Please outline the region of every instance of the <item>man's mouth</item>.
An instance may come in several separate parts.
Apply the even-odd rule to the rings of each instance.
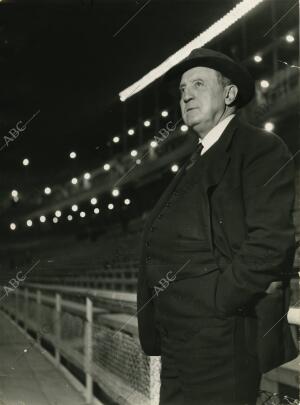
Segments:
[[[186,112],[188,112],[192,110],[196,109],[196,107],[190,107],[186,109]]]

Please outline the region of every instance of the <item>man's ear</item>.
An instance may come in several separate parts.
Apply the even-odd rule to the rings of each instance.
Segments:
[[[226,91],[225,99],[225,103],[227,106],[231,106],[233,104],[237,97],[238,93],[238,88],[236,85],[232,84],[226,86],[225,92]]]

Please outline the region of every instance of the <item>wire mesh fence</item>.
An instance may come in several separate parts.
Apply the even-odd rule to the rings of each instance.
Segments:
[[[273,393],[266,391],[260,391],[259,400],[258,398],[257,405],[300,405],[300,400],[291,397],[283,394],[277,393]]]
[[[117,376],[123,380],[131,389],[138,391],[147,397],[150,395],[150,359],[142,354],[139,344],[133,337],[125,333],[118,333],[109,327],[94,325],[93,340],[94,351],[93,360],[96,364],[109,370],[112,374]]]

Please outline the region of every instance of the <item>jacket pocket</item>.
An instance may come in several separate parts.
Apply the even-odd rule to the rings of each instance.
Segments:
[[[215,263],[211,263],[200,265],[195,263],[191,263],[189,267],[188,265],[182,272],[180,270],[176,276],[176,280],[181,280],[189,278],[200,277],[204,276],[207,274],[212,273],[210,272],[220,271],[218,265]]]
[[[201,277],[212,272],[221,271],[216,263],[198,264],[196,262],[188,261],[183,264],[175,264],[171,265],[163,264],[148,264],[146,268],[147,280],[148,285],[152,288],[155,286],[161,286],[161,285],[188,279],[193,278]]]

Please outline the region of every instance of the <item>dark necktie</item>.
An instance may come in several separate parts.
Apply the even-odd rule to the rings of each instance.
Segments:
[[[195,150],[192,154],[189,159],[189,162],[187,166],[186,165],[186,170],[189,170],[195,163],[197,159],[201,154],[201,152],[203,148],[203,144],[201,143],[199,143]]]

